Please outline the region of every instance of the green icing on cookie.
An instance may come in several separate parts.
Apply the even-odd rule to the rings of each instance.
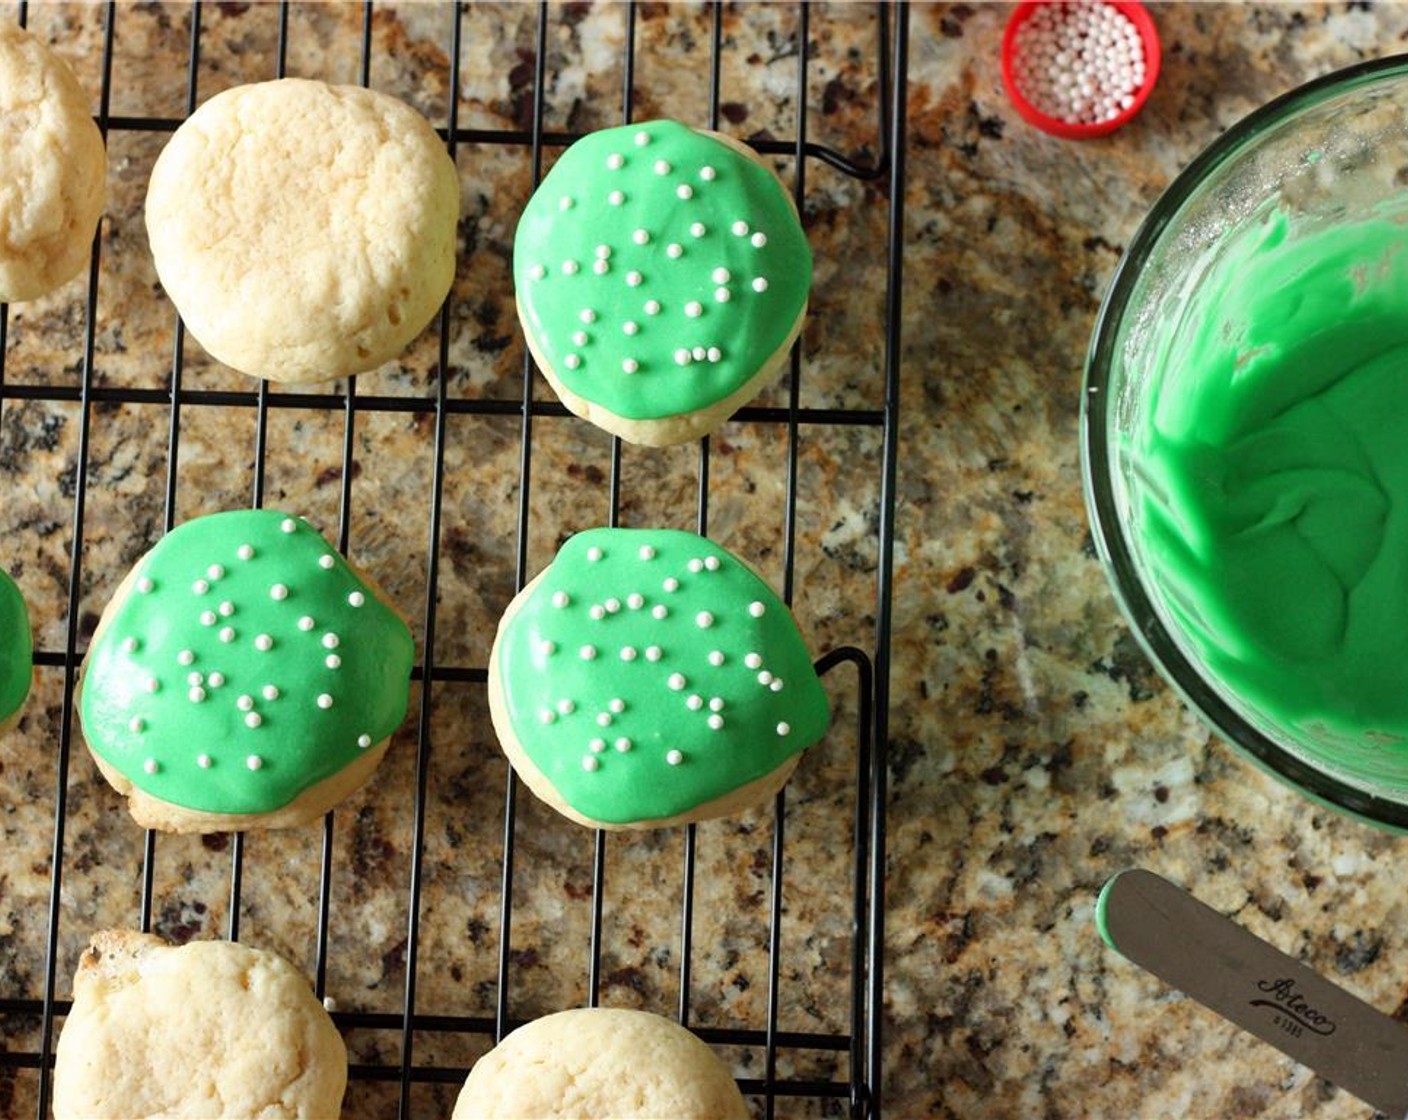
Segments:
[[[245,814],[271,812],[293,801],[303,790],[336,773],[395,730],[405,715],[414,648],[409,630],[311,526],[274,510],[231,511],[196,519],[172,531],[140,562],[122,602],[108,620],[87,658],[79,710],[90,747],[140,789],[169,803],[202,812]]]
[[[32,636],[26,605],[19,589],[7,573],[0,571],[0,720],[6,719],[17,711],[28,696],[33,676]]]
[[[498,651],[500,681],[512,730],[525,752],[573,809],[595,820],[621,824],[678,815],[765,775],[822,737],[829,722],[829,703],[789,611],[758,576],[721,547],[687,531],[598,529],[572,536],[500,635]]]
[[[567,389],[628,419],[654,419],[706,408],[741,388],[782,345],[807,301],[813,269],[810,249],[788,197],[772,172],[720,141],[670,120],[596,131],[566,150],[528,203],[516,232],[514,269],[518,298],[538,349]]]

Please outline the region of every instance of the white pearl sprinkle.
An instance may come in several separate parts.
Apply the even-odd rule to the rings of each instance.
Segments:
[[[273,640],[271,636],[267,634],[260,634],[255,638],[254,643],[255,647],[261,651],[269,651],[273,645]]]
[[[668,608],[661,603],[652,608],[652,616],[658,620],[662,620],[668,616]]]
[[[712,363],[718,362],[722,357],[722,351],[717,347],[710,347],[706,353],[707,359]]]
[[[653,546],[647,545],[642,545],[638,551],[638,555],[641,560],[652,560],[656,555],[656,551]]]
[[[768,286],[768,282],[766,278],[762,277],[757,277],[752,280],[751,285],[755,292],[761,293],[767,290]]]
[[[579,356],[575,354],[567,354],[564,360],[566,367],[570,369],[577,369],[581,363]]]
[[[628,753],[632,748],[632,742],[629,738],[621,737],[616,740],[614,745],[616,750],[621,753]]]
[[[156,677],[149,677],[146,682],[145,685],[147,691],[153,693],[159,691],[160,687],[160,683]]]
[[[678,580],[674,577],[668,577],[662,582],[663,589],[667,592],[673,592],[677,591],[680,585]]]
[[[683,200],[691,199],[693,195],[693,188],[687,184],[681,184],[676,189],[677,197]]]
[[[621,649],[620,654],[621,660],[629,662],[634,661],[637,657],[637,651],[634,647],[626,646]]]
[[[677,766],[681,764],[684,756],[678,749],[668,751],[666,758],[667,763],[672,766]]]
[[[241,695],[237,700],[237,707],[242,711],[249,711],[253,709],[254,705],[254,700],[252,696],[248,695]]]
[[[737,236],[746,236],[749,231],[748,225],[745,221],[739,220],[733,223],[730,230]]]
[[[599,259],[609,259],[611,255],[611,250],[608,245],[602,244],[595,247],[594,252],[594,256]]]
[[[624,159],[622,155],[618,153],[612,153],[607,157],[606,164],[608,168],[613,170],[620,169],[624,163]]]
[[[761,617],[765,614],[766,609],[765,604],[760,601],[754,601],[748,606],[749,614],[754,618]]]
[[[711,697],[709,704],[710,711],[719,712],[723,710],[725,706],[724,700],[720,697]]]
[[[708,716],[708,726],[713,730],[719,730],[723,728],[725,722],[723,716],[716,714]]]
[[[579,320],[585,324],[593,324],[596,320],[597,316],[594,310],[589,308],[582,310],[579,314]]]
[[[223,627],[219,632],[219,637],[220,641],[227,643],[234,641],[236,634],[235,630],[231,627]]]
[[[246,561],[252,559],[254,555],[254,549],[248,544],[242,544],[237,551],[238,558]]]
[[[278,688],[272,684],[263,687],[262,694],[266,700],[277,700],[280,695]]]
[[[757,680],[759,684],[765,685],[770,685],[773,678],[771,672],[767,670],[761,670],[757,675]]]
[[[693,558],[688,563],[688,570],[693,573],[698,573],[702,571],[704,566],[703,560],[698,558]]]
[[[291,534],[297,530],[297,523],[291,518],[285,518],[281,523],[280,527],[283,532]]]
[[[726,283],[731,279],[731,275],[728,269],[723,267],[719,267],[714,269],[711,275],[712,280],[717,284],[722,284]]]
[[[751,242],[754,247],[761,248],[767,244],[767,236],[761,232],[757,232],[752,235]]]
[[[660,646],[648,646],[645,652],[645,655],[648,661],[654,662],[658,662],[664,654]]]
[[[209,769],[212,764],[212,760],[208,754],[202,754],[197,757],[197,765],[203,769]]]
[[[360,591],[354,591],[348,594],[348,604],[357,609],[365,604],[365,595]]]
[[[246,760],[247,767],[251,770],[257,770],[261,768],[263,764],[262,758],[257,755],[249,755]]]
[[[218,612],[222,617],[231,617],[235,612],[235,605],[230,601],[224,601],[219,605]]]
[[[287,586],[280,583],[276,583],[270,589],[269,594],[272,599],[279,601],[286,599],[289,593]]]
[[[638,593],[632,593],[627,596],[626,605],[633,610],[639,610],[644,604],[644,597]]]
[[[215,613],[207,610],[200,615],[200,621],[203,625],[210,626],[214,625],[217,621],[217,617]]]
[[[602,259],[598,259],[593,264],[593,272],[598,275],[606,275],[610,270],[609,261]]]
[[[699,174],[700,178],[706,181],[713,181],[716,177],[716,170],[711,166],[706,165],[700,168]]]
[[[259,727],[262,723],[262,716],[257,712],[250,712],[245,717],[244,721],[247,727],[253,729]],[[251,764],[251,769],[256,769],[259,767]]]
[[[143,766],[144,771],[148,774],[156,774],[159,769],[159,765],[155,759],[149,758],[144,761]]]
[[[325,570],[331,570],[335,564],[335,557],[331,554],[326,554],[319,558],[319,566]]]
[[[608,705],[609,709],[614,713],[619,714],[624,712],[626,706],[624,700],[620,698],[613,698]]]
[[[130,653],[135,652],[138,647],[138,643],[136,639],[132,637],[127,637],[121,644],[121,648],[123,652]]]
[[[677,259],[681,257],[683,253],[683,247],[677,243],[671,243],[667,248],[667,255],[672,259]]]
[[[325,710],[331,708],[334,703],[334,699],[329,693],[323,693],[318,696],[316,702],[318,707]]]
[[[776,727],[776,731],[779,736],[787,736],[790,732],[790,725],[786,722],[779,722]]]
[[[643,229],[638,229],[633,232],[632,237],[633,241],[640,246],[646,244],[650,241],[650,236],[647,230]]]
[[[540,647],[542,653],[546,656],[551,656],[557,651],[557,644],[550,639],[546,639],[541,642]]]
[[[372,739],[370,735],[365,733],[360,735],[357,740],[357,744],[359,748],[366,749],[372,745]]]
[[[683,348],[675,350],[674,359],[679,366],[686,366],[690,364],[691,358],[690,350]]]
[[[620,600],[613,597],[607,599],[604,604],[606,610],[610,613],[617,613],[621,608]]]
[[[583,645],[579,651],[579,656],[584,660],[593,660],[597,655],[597,651],[595,647],[591,645]]]
[[[575,703],[570,699],[563,699],[558,702],[557,708],[560,714],[565,715],[570,715],[575,711],[576,707]]]
[[[204,683],[204,676],[199,672],[192,672],[186,677],[188,685],[196,686]]]
[[[709,663],[717,668],[725,663],[725,656],[723,652],[718,650],[713,650],[708,656]]]
[[[546,725],[552,725],[556,720],[556,713],[550,709],[542,709],[539,714],[539,718],[542,723]]]
[[[633,336],[637,334],[639,330],[639,324],[632,320],[628,320],[623,323],[622,327],[623,333],[629,336]]]
[[[601,753],[606,749],[607,744],[604,738],[594,737],[589,741],[588,746],[591,751],[595,753]]]
[[[316,624],[314,619],[310,616],[304,616],[299,619],[298,626],[300,630],[308,631],[314,628]]]
[[[608,196],[608,202],[614,206],[619,206],[624,203],[625,197],[622,191],[618,190],[613,190]]]
[[[220,580],[225,574],[225,569],[220,564],[211,564],[207,570],[207,574],[211,580]]]
[[[650,137],[648,132],[641,130],[636,133],[634,137],[634,142],[639,146],[646,146],[650,141]]]
[[[600,762],[598,758],[590,755],[583,757],[581,764],[584,770],[591,772],[598,770],[600,766]]]
[[[655,173],[662,176],[669,174],[672,169],[670,164],[665,160],[661,159],[656,161],[653,167]]]
[[[622,363],[623,372],[630,374],[637,372],[639,369],[639,365],[638,361],[632,358],[627,358]]]
[[[210,673],[207,678],[208,682],[211,687],[218,688],[224,685],[225,679],[222,673],[216,671]]]
[[[695,694],[689,697],[686,702],[686,706],[691,710],[696,711],[701,710],[704,706],[704,701],[701,695]]]
[[[759,654],[755,652],[746,653],[744,660],[745,666],[751,669],[758,669],[762,665],[762,660]]]
[[[154,587],[153,581],[149,578],[144,576],[139,579],[137,583],[137,589],[142,593],[150,593]]]
[[[203,688],[198,686],[189,688],[188,695],[188,699],[194,703],[199,703],[205,700],[207,694]]]
[[[686,687],[687,681],[685,677],[680,673],[676,672],[669,677],[667,683],[672,690],[679,691]]]
[[[593,604],[588,611],[590,617],[595,620],[602,620],[605,616],[605,608],[599,604]]]
[[[570,598],[565,591],[558,591],[553,594],[551,601],[552,605],[556,608],[563,608],[569,605]]]
[[[647,314],[653,316],[658,314],[661,309],[661,305],[657,300],[651,299],[644,304],[644,309]]]
[[[639,271],[631,270],[626,275],[626,281],[629,286],[639,286],[643,281],[643,276]]]
[[[613,718],[610,713],[604,712],[598,714],[596,718],[597,724],[602,727],[610,726],[613,722]]]
[[[322,645],[328,649],[334,649],[338,647],[340,643],[338,635],[334,632],[328,632],[322,636]]]
[[[528,268],[527,273],[530,279],[539,280],[543,279],[546,274],[546,270],[544,266],[540,264],[535,264]]]
[[[697,361],[704,361],[707,357],[707,351],[705,347],[701,346],[693,347],[693,358]]]
[[[690,227],[690,234],[696,238],[701,238],[706,234],[707,229],[703,222],[693,222]]]
[[[601,560],[603,556],[602,548],[596,546],[592,546],[587,549],[586,554],[587,560],[594,563]]]
[[[585,346],[589,340],[589,336],[583,331],[578,330],[573,333],[572,338],[574,345],[581,346]]]
[[[715,289],[714,297],[717,302],[728,302],[731,298],[731,294],[728,288],[723,287],[719,287]]]
[[[559,201],[559,206],[560,210],[565,211],[571,209],[573,205],[573,201],[571,197],[567,196],[563,196]]]
[[[783,690],[784,684],[783,679],[775,677],[769,685],[770,690],[774,692],[779,692]]]
[[[687,316],[693,318],[699,317],[702,313],[703,309],[701,303],[697,301],[691,301],[686,304],[684,309]]]
[[[330,669],[339,669],[342,663],[340,656],[333,654],[329,654],[324,658],[326,667]]]
[[[192,591],[196,594],[204,594],[208,592],[209,588],[209,583],[203,579],[197,579],[192,586]]]

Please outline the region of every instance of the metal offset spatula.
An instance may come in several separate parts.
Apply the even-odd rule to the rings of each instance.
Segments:
[[[1158,875],[1137,868],[1118,874],[1104,886],[1096,906],[1096,924],[1103,939],[1126,958],[1389,1116],[1408,1117],[1408,1028],[1276,949]]]

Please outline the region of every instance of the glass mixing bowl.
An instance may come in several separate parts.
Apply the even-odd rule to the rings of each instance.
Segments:
[[[1408,831],[1408,736],[1392,743],[1372,728],[1358,734],[1283,715],[1214,671],[1205,647],[1207,632],[1188,622],[1195,613],[1150,550],[1148,519],[1165,498],[1141,463],[1140,448],[1161,395],[1178,388],[1177,379],[1199,377],[1197,365],[1185,362],[1190,332],[1212,327],[1230,338],[1242,337],[1249,324],[1236,321],[1248,301],[1218,301],[1245,263],[1249,239],[1266,239],[1273,223],[1281,222],[1291,245],[1371,219],[1397,224],[1408,247],[1408,55],[1357,65],[1307,84],[1256,111],[1223,134],[1179,175],[1152,209],[1122,258],[1098,318],[1088,356],[1082,407],[1082,463],[1086,498],[1097,547],[1124,613],[1153,662],[1196,712],[1245,755],[1312,799],[1381,825]],[[1408,661],[1405,657],[1402,683],[1408,693]]]

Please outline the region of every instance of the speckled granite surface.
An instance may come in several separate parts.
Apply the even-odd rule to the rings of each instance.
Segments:
[[[1164,872],[1381,1008],[1408,1016],[1400,841],[1306,804],[1241,762],[1191,718],[1150,669],[1120,620],[1088,540],[1075,447],[1081,362],[1099,298],[1126,241],[1166,181],[1228,123],[1305,78],[1397,48],[1408,34],[1408,6],[1196,5],[1156,7],[1166,49],[1163,81],[1140,120],[1109,140],[1074,146],[1031,132],[1005,104],[996,55],[1006,5],[917,7],[912,27],[905,351],[890,768],[885,1098],[892,1117],[1368,1116],[1368,1109],[1110,956],[1090,928],[1094,893],[1111,872],[1137,863]],[[80,649],[111,589],[166,522],[249,501],[254,488],[337,535],[341,511],[343,411],[271,410],[260,473],[257,411],[182,405],[173,462],[170,406],[157,402],[93,407],[76,633]],[[416,1008],[427,1013],[491,1015],[496,1000],[504,776],[479,685],[436,684],[431,699]],[[852,840],[855,684],[845,669],[830,676],[838,729],[808,757],[790,788],[779,1010],[786,1029],[844,1031],[851,911],[844,893]],[[411,718],[374,783],[335,815],[326,988],[342,1008],[400,1015],[404,991],[417,727]],[[434,662],[482,666],[497,615],[514,591],[520,428],[509,415],[448,420]],[[816,649],[873,644],[877,430],[804,427],[798,449],[795,604]],[[884,191],[809,163],[806,211],[818,262],[812,320],[804,337],[802,404],[879,407]],[[81,427],[76,403],[8,400],[0,411],[0,559],[27,592],[42,649],[64,650]],[[447,7],[376,7],[370,80],[444,123],[452,91],[468,127],[521,127],[531,111],[533,8],[467,8],[461,74],[449,75]],[[531,173],[525,152],[470,144],[462,150],[461,262],[448,325],[450,397],[514,399],[523,355],[508,293],[508,246]],[[41,994],[64,672],[46,667],[22,725],[0,747],[0,1000]],[[760,816],[700,828],[691,1017],[709,1026],[759,1026],[766,1007],[770,819]],[[522,797],[516,833],[511,1013],[522,1018],[585,1000],[593,840]],[[94,337],[94,385],[162,391],[169,381],[175,322],[147,257],[140,202],[161,134],[113,133]],[[356,416],[348,552],[405,606],[423,643],[434,420],[422,411]],[[602,999],[670,1012],[678,995],[681,835],[663,832],[607,844]],[[76,743],[69,765],[58,957],[59,993],[91,928],[138,921],[143,840]],[[735,422],[712,442],[710,532],[782,584],[785,428]],[[727,10],[722,74],[724,126],[742,137],[794,135],[796,11],[770,6]],[[811,138],[869,160],[875,149],[874,11],[840,4],[812,11]],[[249,836],[239,906],[240,935],[313,969],[322,832]],[[619,121],[624,9],[577,3],[550,11],[546,127],[582,130]],[[573,419],[534,424],[527,571],[537,570],[564,534],[608,518],[609,441]],[[189,7],[142,3],[117,10],[110,113],[178,117],[185,107]],[[707,110],[707,11],[642,4],[634,113],[704,121]],[[228,926],[231,841],[218,836],[156,841],[153,926],[171,938],[223,935]],[[9,313],[5,382],[74,387],[82,376],[84,283]],[[224,3],[203,9],[198,95],[274,75],[275,8]],[[621,465],[622,523],[692,526],[698,452],[626,450]],[[361,7],[300,5],[290,11],[289,74],[358,80]],[[33,3],[29,24],[65,52],[98,105],[102,9]],[[425,398],[434,392],[440,336],[432,327],[398,364],[359,379],[358,392]],[[487,1039],[421,1032],[415,1061],[467,1067]],[[186,340],[184,388],[248,389]],[[33,1115],[36,1073],[1,1068],[0,1115]],[[396,1064],[400,1031],[355,1030],[348,1039],[355,1061]],[[356,1082],[347,1116],[393,1114],[395,1086]],[[784,1057],[784,1071],[844,1078],[844,1058],[809,1051]],[[0,1017],[0,1046],[34,1050],[34,1021]],[[445,1115],[451,1088],[416,1085],[414,1115]],[[835,1106],[787,1099],[779,1115],[827,1115]],[[741,1076],[758,1075],[758,1053],[728,1052]]]

